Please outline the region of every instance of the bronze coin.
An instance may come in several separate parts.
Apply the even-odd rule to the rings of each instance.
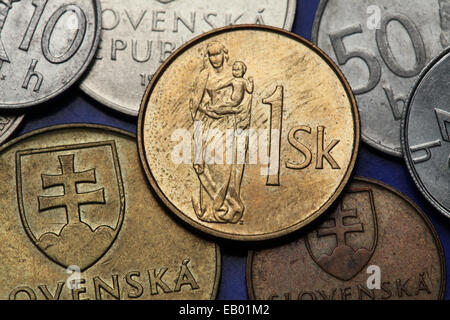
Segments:
[[[409,199],[401,193],[382,183],[371,179],[355,178],[348,187],[336,208],[311,230],[301,238],[294,242],[280,246],[250,253],[247,263],[247,285],[249,294],[252,299],[284,299],[343,300],[358,299],[362,300],[413,299],[443,299],[445,285],[445,260],[442,246],[433,226],[424,213]]]
[[[0,248],[0,299],[212,299],[216,296],[220,272],[220,254],[217,246],[190,233],[173,221],[160,206],[152,194],[140,165],[134,136],[118,129],[91,125],[63,125],[35,131],[18,138],[0,148],[0,178],[3,182],[0,186]]]
[[[167,207],[185,222],[202,231],[221,238],[245,241],[265,240],[282,236],[297,230],[319,217],[337,198],[351,175],[359,146],[359,117],[353,95],[344,77],[332,61],[319,49],[303,38],[281,29],[249,25],[221,28],[197,38],[182,47],[167,60],[154,77],[143,98],[138,125],[138,142],[141,160],[151,184]]]

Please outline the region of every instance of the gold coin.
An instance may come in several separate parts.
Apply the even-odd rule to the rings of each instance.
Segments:
[[[223,28],[206,34],[188,43],[171,56],[159,70],[147,90],[141,106],[138,128],[138,143],[141,159],[151,184],[168,208],[186,222],[202,231],[222,238],[247,241],[275,238],[295,231],[319,217],[337,198],[351,175],[359,146],[359,118],[353,94],[343,75],[331,60],[319,49],[301,37],[280,29],[247,25]]]
[[[173,221],[163,210],[153,196],[140,165],[134,136],[118,129],[89,125],[65,125],[35,131],[8,143],[0,149],[0,208],[0,231],[1,239],[0,262],[0,299],[212,299],[216,296],[220,272],[220,254],[217,246],[190,233]]]

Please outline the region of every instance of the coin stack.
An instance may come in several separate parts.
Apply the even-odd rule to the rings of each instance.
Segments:
[[[0,0],[0,222],[0,299],[74,299],[118,299],[204,300],[217,298],[222,269],[221,244],[248,250],[246,281],[249,299],[314,300],[443,299],[445,290],[445,258],[440,239],[428,216],[436,211],[450,217],[449,187],[450,175],[450,80],[450,1],[388,0],[318,0],[311,42],[290,31],[301,6],[294,0],[163,1],[133,0]],[[355,175],[355,168],[367,165],[358,158],[361,140],[380,156],[406,162],[413,183],[434,208],[425,214],[413,200],[382,181]],[[29,119],[70,109],[66,122],[41,121],[36,131]],[[80,87],[88,101],[101,109],[94,114],[83,116],[75,87]],[[114,112],[109,125],[125,119],[138,134],[101,124],[102,114]],[[20,136],[12,138],[15,130],[22,127]]]

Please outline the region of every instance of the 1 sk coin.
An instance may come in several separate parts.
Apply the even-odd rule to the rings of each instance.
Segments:
[[[306,225],[321,215],[337,198],[351,175],[359,145],[359,117],[353,95],[344,77],[330,59],[312,44],[296,35],[280,29],[247,25],[224,28],[208,33],[186,44],[170,57],[155,76],[143,99],[138,124],[138,134],[140,157],[152,186],[169,209],[186,222],[207,233],[227,239],[248,241],[269,239],[286,235]]]

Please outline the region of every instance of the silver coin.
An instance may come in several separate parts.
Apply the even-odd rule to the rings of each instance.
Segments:
[[[401,157],[400,130],[400,122],[406,100],[410,89],[420,72],[428,62],[450,44],[450,0],[321,0],[314,22],[312,37],[313,41],[336,61],[348,79],[355,93],[358,103],[361,119],[362,137],[364,141],[376,149],[394,156]]]
[[[449,80],[450,68],[450,47],[428,65],[415,85],[409,99],[402,123],[402,143],[404,155],[412,178],[424,196],[443,214],[450,218],[450,93],[450,84]]]
[[[101,26],[101,12],[99,0],[0,0],[0,108],[22,108],[41,103],[56,96],[71,86],[80,77],[91,61],[98,46]]]
[[[252,23],[265,24],[290,30],[293,24],[296,6],[296,0],[230,0],[226,1],[214,0],[101,0],[103,15],[102,39],[95,63],[87,76],[83,81],[81,87],[86,93],[98,101],[109,107],[129,115],[137,116],[144,91],[154,74],[161,64],[175,49],[196,36],[216,28],[234,24]]]
[[[0,145],[8,139],[21,123],[23,121],[24,115],[20,115],[22,116],[0,116]]]

